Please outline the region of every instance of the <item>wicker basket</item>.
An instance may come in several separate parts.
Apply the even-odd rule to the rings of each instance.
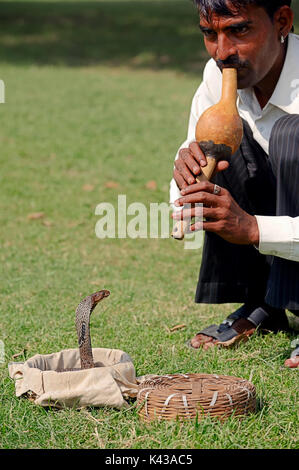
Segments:
[[[155,419],[191,419],[197,416],[199,420],[203,418],[207,415],[224,419],[233,414],[240,417],[256,410],[256,391],[254,386],[246,380],[230,376],[203,374],[176,374],[172,375],[154,376],[140,384],[136,402],[139,406],[139,416],[146,421],[151,421]]]

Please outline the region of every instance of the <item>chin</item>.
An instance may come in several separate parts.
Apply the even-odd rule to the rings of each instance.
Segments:
[[[256,84],[251,75],[249,73],[241,77],[238,76],[237,87],[239,89],[243,89],[252,87]]]
[[[247,89],[245,88],[250,88],[252,85],[249,84],[243,80],[244,81],[240,82],[238,80],[237,88],[240,90]]]

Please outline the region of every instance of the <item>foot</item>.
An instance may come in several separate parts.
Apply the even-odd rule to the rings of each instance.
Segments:
[[[284,309],[277,309],[264,304],[263,306],[258,308],[252,304],[245,304],[226,319],[231,321],[229,326],[226,321],[221,325],[217,331],[220,332],[232,328],[238,335],[236,339],[236,342],[245,341],[255,332],[258,327],[262,326],[263,330],[276,332],[288,329],[288,322]],[[190,342],[192,348],[197,349],[202,347],[204,351],[220,343],[216,338],[209,335],[208,334],[198,333]],[[230,345],[234,344],[235,341],[230,341]],[[219,344],[228,345],[228,344],[221,343]],[[206,333],[210,333],[210,331],[206,331]]]
[[[285,361],[284,366],[290,368],[298,368],[299,366],[299,356],[294,356],[296,357],[291,357],[291,358]]]
[[[196,349],[201,347],[206,350],[217,345],[220,342],[213,337],[202,334],[198,334],[193,338],[191,340],[191,346]],[[244,318],[240,318],[233,323],[232,326],[239,334],[243,334],[248,337],[252,335],[256,331],[256,327],[253,323],[248,320]]]
[[[291,342],[291,347],[294,348],[290,358],[289,359],[285,361],[284,365],[289,368],[298,368],[299,366],[299,338],[298,338]]]

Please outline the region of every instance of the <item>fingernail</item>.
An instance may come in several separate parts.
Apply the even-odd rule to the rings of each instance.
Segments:
[[[193,169],[193,173],[196,173],[194,174],[198,173],[199,169],[198,167],[194,167]]]
[[[206,161],[202,160],[200,161],[201,165],[202,166],[206,166]]]
[[[188,181],[189,184],[191,184],[195,181],[191,178],[189,178]]]

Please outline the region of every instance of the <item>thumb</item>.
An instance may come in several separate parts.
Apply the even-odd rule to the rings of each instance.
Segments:
[[[224,161],[220,161],[217,163],[216,170],[214,171],[218,172],[223,171],[227,169],[228,169],[229,165],[229,162],[222,160]]]

